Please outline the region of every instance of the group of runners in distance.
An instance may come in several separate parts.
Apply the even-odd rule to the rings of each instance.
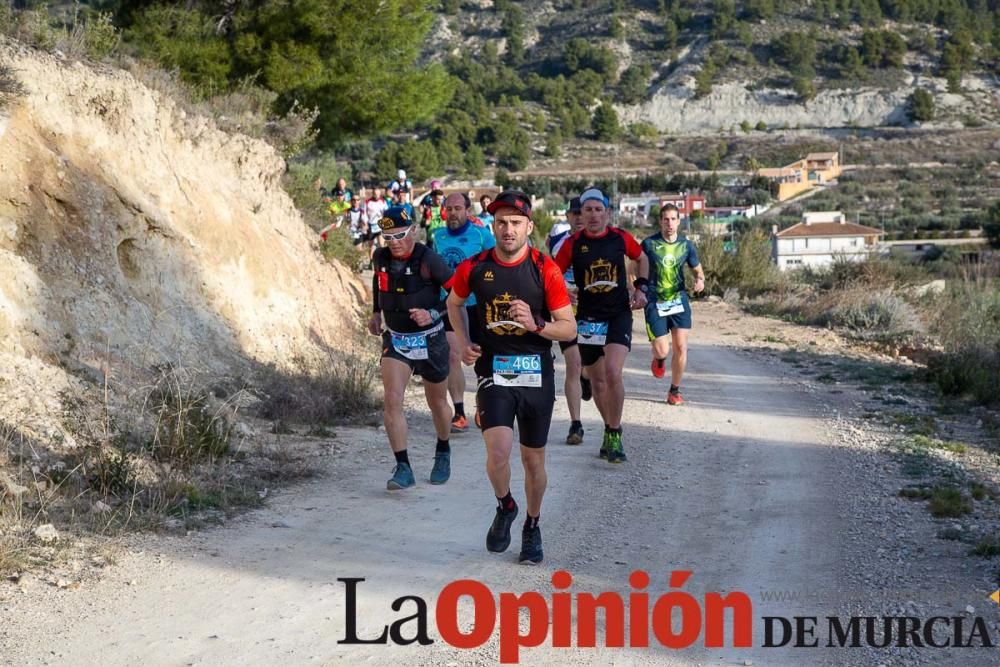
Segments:
[[[694,244],[678,235],[679,211],[668,203],[660,212],[660,231],[639,243],[630,233],[610,225],[610,202],[602,191],[592,186],[570,201],[566,222],[549,234],[550,257],[528,243],[534,227],[531,198],[522,191],[508,190],[481,202],[483,213],[477,218],[467,193],[443,194],[438,183],[432,183],[431,211],[417,214],[408,201],[398,201],[378,212],[378,235],[385,246],[373,249],[373,309],[368,331],[382,338],[381,372],[384,389],[384,424],[396,464],[386,488],[400,491],[416,484],[407,449],[407,426],[403,410],[404,392],[411,375],[419,374],[438,438],[429,483],[442,485],[450,479],[450,435],[469,428],[463,402],[465,379],[462,364],[474,366],[477,383],[474,418],[486,444],[488,476],[498,504],[486,537],[487,550],[501,553],[510,546],[511,528],[519,512],[510,487],[510,462],[516,421],[525,480],[526,510],[519,562],[536,565],[544,559],[539,521],[546,484],[545,455],[556,393],[552,341],[558,341],[566,364],[565,394],[571,421],[565,443],[578,446],[584,439],[580,401],[592,398],[605,424],[598,456],[612,463],[627,462],[622,425],[625,391],[622,374],[631,343],[633,310],[642,309],[653,351],[651,370],[656,378],[666,377],[666,357],[671,356],[671,383],[665,402],[681,405],[680,383],[685,369],[691,312],[682,267],[689,266],[695,277],[694,292],[704,290],[704,275]],[[427,244],[416,240],[419,227],[427,229]]]
[[[332,221],[320,233],[321,239],[326,240],[331,231],[346,227],[354,246],[364,246],[370,269],[375,251],[384,245],[379,224],[384,212],[391,206],[413,207],[414,186],[402,168],[394,180],[385,188],[377,186],[371,189],[369,197],[364,189],[359,193],[352,193],[344,178],[340,178],[333,189],[324,189],[319,178],[314,184]],[[446,226],[444,212],[444,194],[439,180],[435,180],[430,183],[431,190],[418,204],[421,228],[426,231],[425,244],[432,248],[436,232]],[[492,216],[485,212],[491,199],[487,194],[479,198],[482,214],[470,217],[476,226],[483,228],[492,235]],[[466,194],[467,209],[472,212],[472,202]]]

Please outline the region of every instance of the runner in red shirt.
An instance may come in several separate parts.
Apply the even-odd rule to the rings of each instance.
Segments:
[[[510,529],[519,511],[510,491],[510,456],[513,446],[513,425],[517,421],[527,500],[527,515],[523,530],[519,562],[538,565],[543,559],[539,518],[547,480],[544,455],[555,398],[554,363],[550,344],[554,340],[571,340],[576,333],[576,324],[561,271],[552,260],[526,245],[533,228],[530,199],[522,191],[504,191],[490,204],[489,212],[495,216],[496,247],[464,261],[456,271],[447,303],[449,316],[466,364],[474,364],[478,378],[477,411],[487,449],[487,472],[499,505],[485,540],[488,551],[504,552],[510,544]],[[476,319],[481,343],[470,343],[465,301],[473,293],[476,298]]]
[[[589,368],[589,376],[593,386],[593,398],[605,422],[605,433],[599,455],[614,464],[627,461],[623,446],[621,422],[624,400],[623,366],[631,345],[632,325],[632,308],[645,306],[645,301],[637,305],[631,296],[626,258],[641,262],[644,257],[640,245],[629,233],[609,225],[609,203],[605,194],[596,188],[589,188],[581,194],[580,199],[584,228],[565,241],[554,259],[562,272],[572,268],[578,291],[578,340],[583,367]]]

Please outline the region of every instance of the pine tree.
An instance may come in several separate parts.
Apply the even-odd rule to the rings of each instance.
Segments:
[[[595,110],[593,117],[592,123],[596,138],[600,141],[612,142],[618,139],[621,135],[621,128],[616,111],[609,102],[605,101]]]

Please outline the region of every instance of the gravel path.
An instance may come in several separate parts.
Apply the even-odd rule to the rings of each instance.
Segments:
[[[42,585],[0,584],[0,662],[5,664],[200,665],[346,664],[496,664],[500,650],[496,635],[478,649],[456,650],[439,640],[433,606],[446,583],[465,578],[485,582],[494,593],[536,591],[549,598],[553,571],[568,569],[576,592],[629,591],[628,575],[637,568],[650,573],[652,599],[667,590],[671,570],[694,571],[682,589],[702,601],[706,592],[743,591],[753,600],[754,648],[705,649],[700,638],[691,649],[555,649],[549,644],[521,651],[523,663],[599,665],[997,664],[997,650],[825,649],[763,648],[762,616],[935,615],[983,616],[1000,639],[1000,608],[987,600],[992,574],[986,560],[970,558],[966,546],[933,538],[939,524],[920,505],[894,497],[900,485],[897,466],[855,416],[865,408],[857,393],[808,379],[774,353],[744,344],[760,331],[779,336],[786,325],[746,317],[723,304],[699,304],[684,391],[689,404],[675,409],[662,402],[667,385],[648,374],[649,349],[638,329],[626,372],[625,440],[629,463],[615,467],[597,458],[601,423],[592,402],[584,406],[585,443],[575,448],[561,444],[568,424],[565,403],[559,400],[548,449],[549,486],[542,517],[546,561],[537,569],[516,565],[518,534],[506,555],[487,554],[482,543],[493,512],[480,437],[475,432],[454,438],[452,481],[439,488],[426,483],[433,444],[429,437],[410,445],[418,487],[393,496],[383,490],[392,462],[382,434],[374,429],[339,430],[338,456],[318,460],[325,473],[318,479],[282,492],[266,507],[221,528],[185,536],[136,536],[118,560],[74,590]],[[414,602],[393,613],[391,602],[401,595],[419,595],[429,603],[431,646],[344,646],[345,594],[342,577],[365,577],[358,601],[359,636],[375,637],[385,624],[413,613]],[[411,437],[432,430],[417,390],[410,398]],[[524,506],[520,464],[514,466],[514,495]],[[822,647],[827,637],[824,623],[817,632]]]

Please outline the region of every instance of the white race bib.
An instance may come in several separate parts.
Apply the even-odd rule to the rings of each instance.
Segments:
[[[391,338],[392,346],[398,353],[407,358],[413,360],[424,360],[428,359],[428,348],[427,333],[404,334],[392,333]]]
[[[683,301],[680,297],[670,301],[658,301],[656,305],[659,316],[668,316],[683,313],[685,309]]]
[[[542,376],[541,355],[493,356],[493,382],[500,386],[525,387],[542,387]]]
[[[605,346],[609,327],[609,323],[605,321],[598,321],[578,320],[577,331],[579,344]]]

